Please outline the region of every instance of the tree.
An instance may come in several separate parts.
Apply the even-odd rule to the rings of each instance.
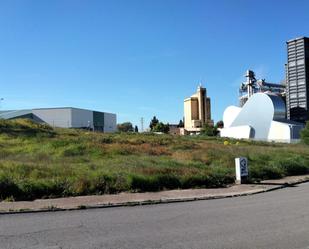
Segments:
[[[307,122],[305,128],[301,130],[300,134],[301,136],[301,141],[306,144],[309,145],[309,122]]]
[[[209,136],[213,136],[217,135],[216,132],[217,132],[217,128],[216,128],[213,126],[206,123],[203,127],[201,131],[202,134]]]
[[[156,124],[153,129],[154,132],[159,132],[168,133],[169,131],[169,124],[165,124],[161,122],[160,122]]]
[[[138,127],[139,126],[135,125],[134,132],[138,133]]]
[[[221,120],[217,122],[216,125],[217,128],[223,128],[224,126],[224,124],[222,120]]]
[[[178,126],[178,128],[183,128],[184,126],[183,120],[180,120]]]
[[[118,131],[123,132],[133,132],[134,128],[133,130],[133,126],[131,122],[123,122],[125,123],[118,124],[117,127]]]
[[[155,117],[157,116],[154,116],[151,121],[149,126],[151,131],[153,131],[154,127],[159,123],[159,120]]]

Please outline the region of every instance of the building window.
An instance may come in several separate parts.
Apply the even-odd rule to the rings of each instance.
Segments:
[[[297,65],[303,65],[304,63],[304,59],[301,59],[297,60]]]
[[[296,62],[295,61],[291,61],[290,63],[289,61],[289,67],[292,67],[296,65]]]
[[[290,86],[295,86],[296,85],[296,81],[295,80],[291,80],[289,83]]]

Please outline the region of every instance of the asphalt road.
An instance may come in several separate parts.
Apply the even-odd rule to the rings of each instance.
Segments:
[[[290,249],[309,248],[309,183],[297,186],[262,194],[250,196],[225,199],[144,206],[57,212],[7,215],[0,216],[0,249],[26,248],[41,249],[47,248],[51,249],[68,248],[75,249],[98,248],[118,249],[123,248],[175,248],[179,249],[202,248],[238,248],[267,248]]]

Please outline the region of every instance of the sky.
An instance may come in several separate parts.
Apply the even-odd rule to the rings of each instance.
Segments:
[[[284,77],[284,65],[286,61],[286,41],[301,36],[309,36],[309,0],[218,0],[214,1],[206,0],[87,0],[43,0],[0,0],[0,98],[4,98],[0,106],[1,110],[70,106],[101,111],[116,113],[118,123],[129,121],[139,126],[142,116],[146,128],[154,115],[162,122],[177,123],[183,116],[183,99],[193,94],[201,82],[207,89],[207,94],[211,99],[212,118],[216,121],[221,120],[224,109],[230,105],[238,105],[238,88],[247,69],[255,70],[257,78],[265,78],[269,82],[280,82]]]

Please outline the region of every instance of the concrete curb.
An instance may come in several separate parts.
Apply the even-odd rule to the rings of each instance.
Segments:
[[[53,207],[53,206],[45,208],[35,209],[26,209],[6,211],[0,211],[0,215],[13,214],[29,213],[50,212],[64,211],[83,210],[88,209],[107,208],[133,206],[153,205],[160,204],[165,204],[183,202],[189,202],[196,201],[209,200],[229,198],[254,195],[273,191],[293,186],[304,183],[309,182],[309,177],[304,178],[298,181],[292,181],[284,183],[280,185],[273,185],[273,187],[266,188],[253,191],[233,194],[220,195],[214,196],[191,197],[177,198],[173,198],[154,200],[148,200],[127,202],[115,203],[106,203],[90,205],[82,205],[70,208]],[[260,185],[268,185],[263,183]]]

